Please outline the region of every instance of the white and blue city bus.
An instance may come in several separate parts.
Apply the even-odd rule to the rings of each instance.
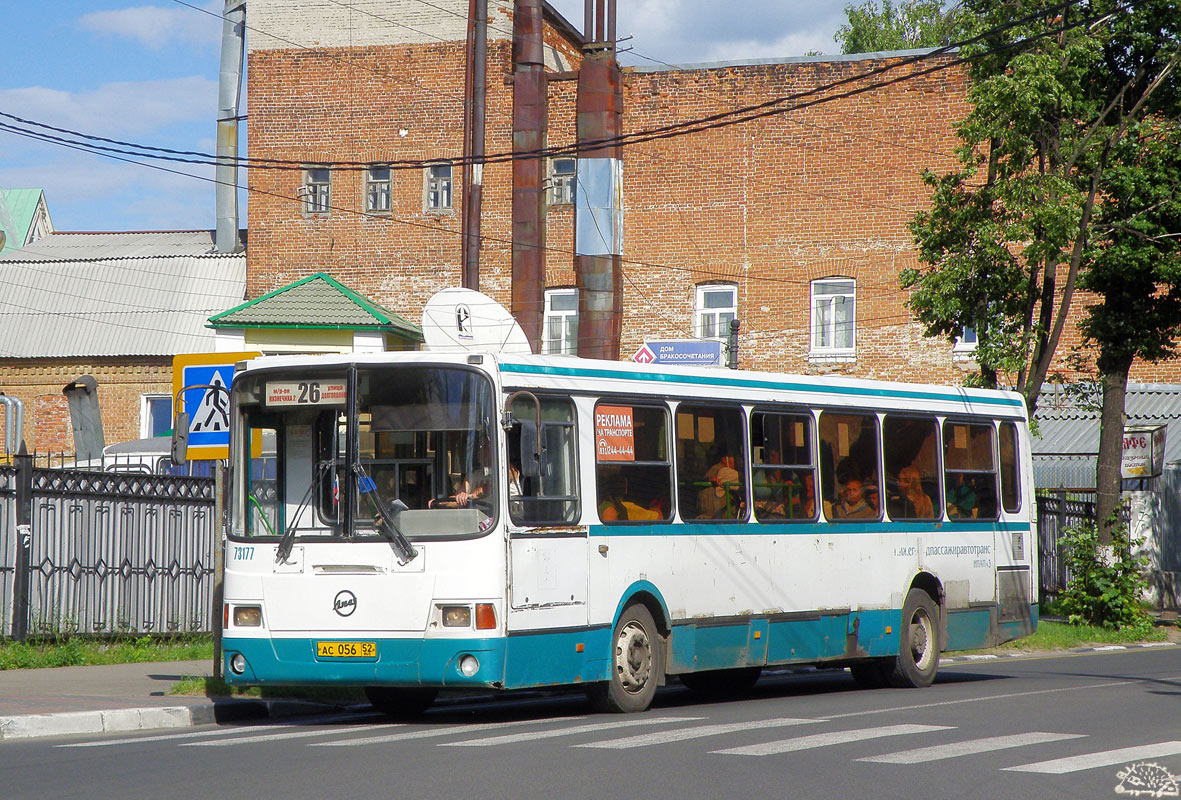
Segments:
[[[764,666],[785,665],[847,666],[860,685],[926,686],[933,682],[941,650],[982,648],[1029,634],[1037,625],[1035,504],[1025,404],[1014,392],[537,356],[422,352],[260,358],[240,365],[232,383],[232,455],[224,586],[224,674],[231,685],[358,685],[380,710],[406,714],[426,708],[440,689],[498,689],[584,684],[597,708],[643,711],[669,675],[707,693],[750,687]],[[262,437],[275,441],[275,469],[261,474],[246,468]]]

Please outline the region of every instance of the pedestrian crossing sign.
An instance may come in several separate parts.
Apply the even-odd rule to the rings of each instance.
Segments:
[[[187,413],[189,420],[188,459],[228,459],[230,431],[229,412],[229,391],[236,363],[259,356],[258,352],[234,352],[226,353],[184,354],[173,358],[173,396],[178,410]]]

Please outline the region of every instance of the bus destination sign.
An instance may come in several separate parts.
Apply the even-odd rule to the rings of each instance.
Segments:
[[[316,381],[269,382],[266,385],[266,402],[268,406],[315,405],[340,405],[346,402],[347,395],[345,381]]]

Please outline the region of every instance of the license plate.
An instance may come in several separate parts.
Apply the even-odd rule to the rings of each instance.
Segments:
[[[317,658],[376,658],[376,643],[371,641],[318,641],[317,646]]]

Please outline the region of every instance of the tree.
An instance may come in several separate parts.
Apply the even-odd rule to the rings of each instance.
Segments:
[[[1100,348],[1099,371],[1124,387],[1131,358],[1168,353],[1178,326],[1170,321],[1173,269],[1160,252],[1172,220],[1160,194],[1176,190],[1161,129],[1177,126],[1178,15],[1175,0],[1143,0],[1133,7],[1111,0],[1091,0],[1065,7],[1060,14],[1047,14],[1029,0],[965,0],[965,23],[984,38],[961,51],[972,57],[970,99],[973,109],[959,127],[961,168],[945,176],[923,175],[933,192],[932,209],[916,216],[911,225],[925,268],[903,271],[902,286],[915,289],[908,303],[929,334],[953,337],[969,324],[977,331],[981,383],[992,386],[1002,373],[1024,394],[1032,416],[1068,317],[1080,274],[1111,306],[1107,311],[1090,309],[1084,327]],[[1112,463],[1115,467],[1114,498],[1118,498],[1118,455],[1101,448],[1098,484],[1109,486]],[[1108,399],[1105,390],[1104,427],[1110,434],[1117,420],[1122,434],[1122,391]],[[1155,313],[1139,313],[1122,291],[1139,291],[1142,302],[1161,300]],[[1144,276],[1121,285],[1124,264],[1144,264]],[[1100,494],[1101,533],[1109,518]]]
[[[896,8],[890,0],[883,0],[879,7],[877,0],[865,0],[858,6],[850,4],[844,8],[848,22],[840,27],[833,38],[845,54],[944,46],[952,42],[958,29],[958,14],[955,6],[945,10],[941,0],[903,0]]]

